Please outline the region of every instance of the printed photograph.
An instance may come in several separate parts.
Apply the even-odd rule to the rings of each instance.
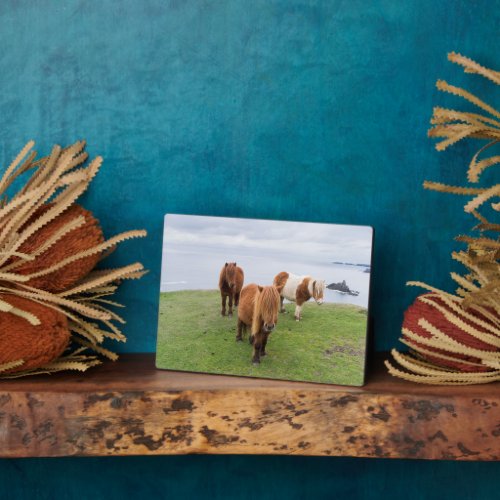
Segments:
[[[166,214],[164,225],[156,364],[158,368],[185,371],[359,386],[364,383],[373,231],[371,227],[361,226]]]

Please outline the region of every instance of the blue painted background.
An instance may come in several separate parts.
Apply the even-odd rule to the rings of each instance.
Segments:
[[[396,346],[403,311],[417,292],[403,287],[407,279],[420,279],[451,290],[449,253],[456,247],[451,238],[473,224],[461,211],[462,200],[421,190],[424,178],[460,184],[475,145],[463,144],[445,153],[437,153],[425,135],[433,105],[463,105],[457,98],[438,94],[433,83],[439,77],[478,93],[484,100],[499,103],[493,85],[446,62],[446,52],[456,50],[491,66],[500,67],[497,51],[500,20],[498,2],[486,0],[342,1],[253,0],[89,1],[0,1],[0,161],[4,166],[31,137],[41,152],[48,153],[53,143],[66,144],[86,137],[90,154],[105,156],[105,165],[84,201],[100,218],[108,235],[133,227],[146,227],[150,238],[122,246],[111,264],[140,260],[152,271],[139,283],[126,284],[120,296],[128,304],[125,351],[154,351],[161,251],[162,215],[167,212],[364,224],[375,226],[376,236],[373,279],[373,310],[377,350]],[[258,484],[259,496],[328,497],[335,493],[376,498],[394,493],[417,499],[424,488],[428,498],[460,492],[471,498],[493,498],[493,465],[297,458],[162,457],[158,458],[6,461],[0,463],[0,498],[59,498],[117,497],[132,493],[149,497],[205,494],[217,497],[249,498],[254,486],[252,469],[265,469],[268,486]]]

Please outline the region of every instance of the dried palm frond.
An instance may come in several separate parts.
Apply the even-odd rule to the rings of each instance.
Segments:
[[[435,191],[473,197],[465,204],[464,211],[474,216],[479,222],[474,228],[479,234],[475,236],[457,236],[457,240],[467,244],[466,250],[452,252],[452,258],[467,268],[464,274],[450,273],[451,277],[458,285],[454,295],[418,282],[411,282],[407,284],[423,287],[432,293],[419,296],[405,314],[402,343],[410,347],[410,355],[392,351],[393,358],[404,370],[397,368],[386,360],[386,366],[391,374],[412,381],[431,384],[470,384],[500,381],[500,224],[490,220],[478,210],[488,207],[495,212],[500,211],[500,184],[482,188],[470,186],[455,186],[425,181],[424,187]],[[478,183],[481,175],[485,170],[500,163],[500,155],[483,156],[500,142],[500,112],[464,89],[450,85],[443,81],[437,81],[437,89],[463,98],[479,108],[479,113],[463,112],[439,107],[435,107],[428,136],[444,139],[436,144],[436,150],[441,151],[465,138],[483,139],[488,141],[472,158],[467,173],[467,180],[471,183]],[[500,72],[488,69],[459,54],[450,53],[447,59],[464,67],[465,72],[479,74],[500,86]],[[476,348],[479,341],[481,348]]]
[[[18,316],[35,328],[41,321],[26,305],[30,303],[52,309],[66,316],[71,336],[71,343],[63,356],[32,370],[19,371],[27,362],[20,353],[19,358],[0,364],[0,377],[47,373],[69,369],[83,370],[98,363],[97,354],[114,360],[117,355],[101,346],[106,337],[125,342],[125,337],[114,323],[125,323],[110,307],[120,304],[105,299],[114,294],[121,280],[139,278],[146,273],[141,263],[111,269],[92,271],[96,263],[120,243],[129,239],[147,236],[144,230],[127,231],[105,241],[98,223],[90,212],[73,204],[86,190],[101,166],[102,158],[98,157],[86,164],[89,155],[84,151],[85,143],[81,141],[63,149],[55,145],[50,155],[36,160],[36,152],[32,151],[35,142],[30,141],[21,151],[4,173],[0,181],[0,313]],[[16,184],[20,184],[23,175],[30,175],[22,187],[9,198],[8,193]],[[11,305],[10,295],[24,300],[23,307]]]

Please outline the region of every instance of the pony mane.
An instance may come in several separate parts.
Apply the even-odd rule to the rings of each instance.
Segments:
[[[262,318],[264,316],[273,316],[277,314],[279,307],[280,299],[280,295],[277,289],[274,285],[263,287],[262,291],[258,290],[254,300],[254,312],[252,320],[252,333],[255,334],[260,330]]]
[[[227,275],[228,269],[232,269],[236,270],[236,263],[231,262],[227,262],[222,268],[220,272],[219,279],[219,287],[223,286],[224,281],[228,282]]]
[[[325,289],[325,281],[323,280],[314,280],[315,282],[315,289],[319,294],[319,292],[324,293]]]
[[[325,290],[325,281],[323,280],[319,280],[315,278],[309,276],[310,282],[309,280],[308,290],[312,297],[315,299],[318,297],[323,295]]]

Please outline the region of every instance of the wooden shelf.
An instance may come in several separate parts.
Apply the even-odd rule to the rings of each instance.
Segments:
[[[402,382],[387,375],[380,359],[375,363],[366,385],[360,388],[175,372],[155,370],[153,354],[124,355],[117,363],[108,363],[85,374],[62,374],[0,382],[0,457],[127,455],[203,453],[224,454],[276,454],[474,460],[500,460],[500,384],[454,388],[425,386]]]

